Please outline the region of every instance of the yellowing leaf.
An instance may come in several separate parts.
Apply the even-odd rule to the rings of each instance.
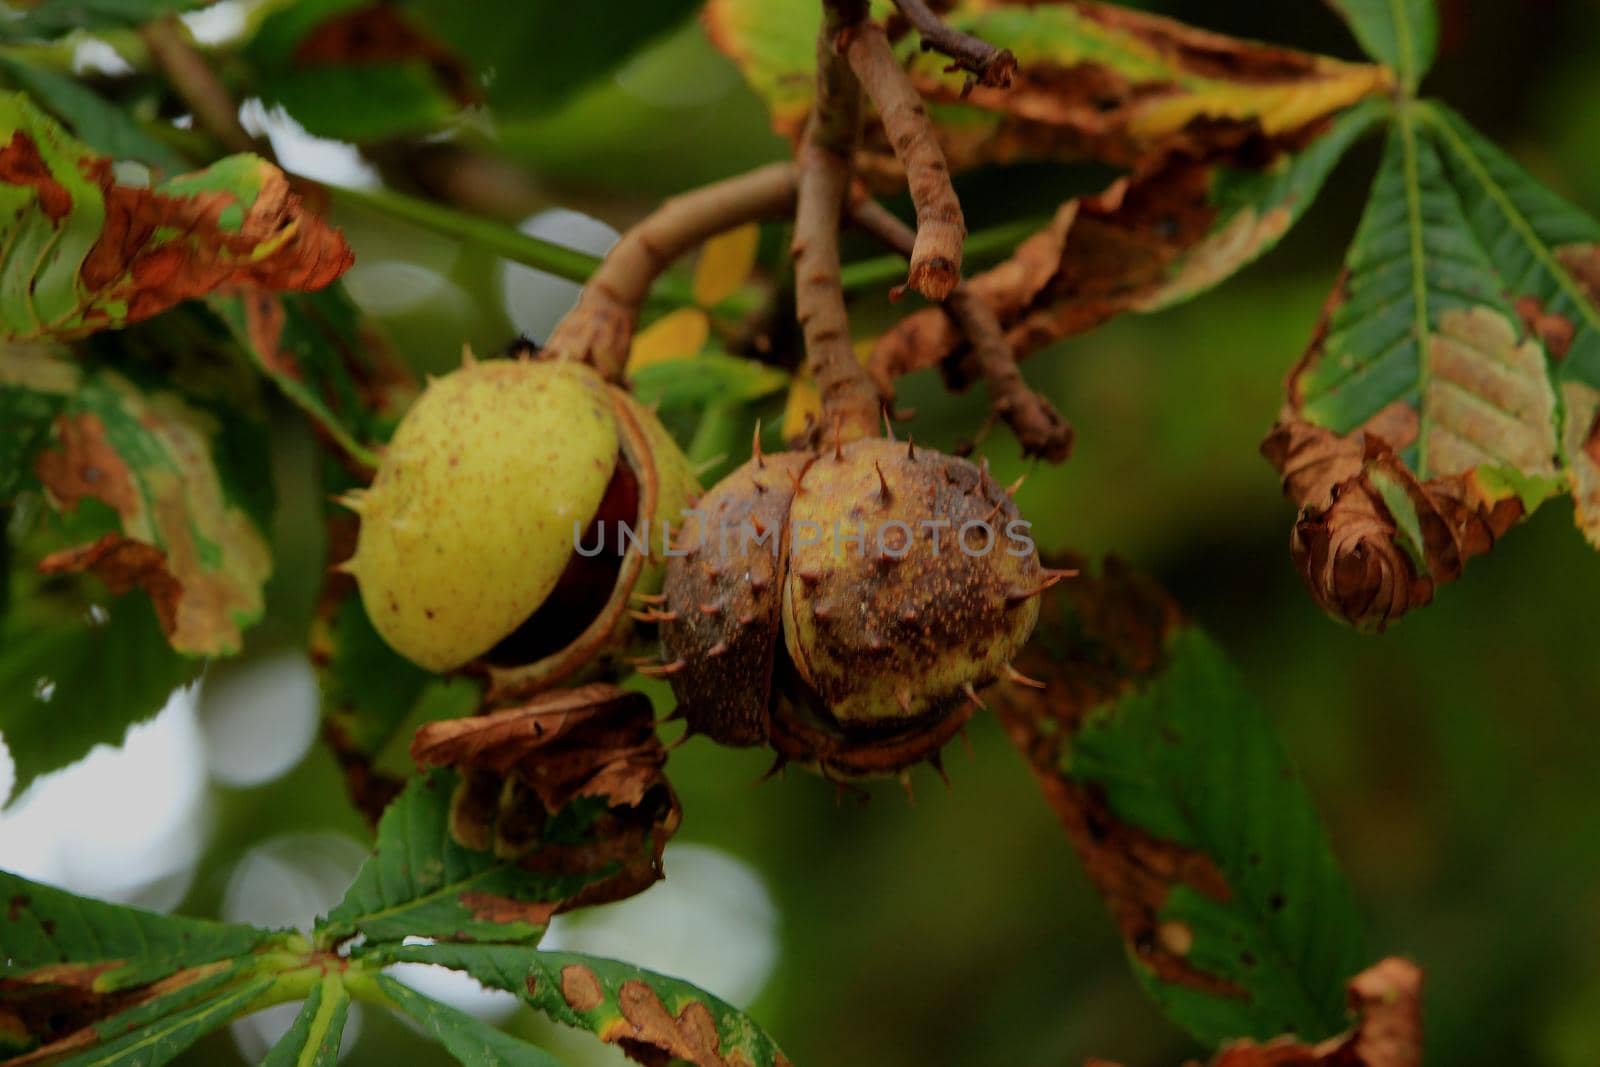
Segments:
[[[706,242],[699,253],[693,278],[693,295],[696,303],[705,308],[712,308],[737,291],[748,279],[755,265],[760,235],[759,225],[751,223],[723,233]]]
[[[1316,599],[1328,612],[1361,628],[1381,629],[1402,612],[1430,601],[1436,586],[1458,578],[1466,561],[1489,550],[1522,516],[1565,488],[1574,492],[1578,526],[1600,547],[1595,410],[1600,376],[1600,224],[1552,193],[1440,104],[1414,103],[1396,111],[1384,155],[1340,281],[1308,350],[1290,375],[1286,409],[1262,449],[1282,474],[1286,493],[1303,507],[1292,540],[1295,558]]]
[[[792,381],[787,397],[781,427],[785,441],[794,441],[803,437],[810,426],[818,422],[821,416],[820,395],[814,380],[809,376],[796,376]]]
[[[710,325],[707,315],[698,308],[680,308],[669,313],[635,335],[630,351],[627,369],[630,374],[650,365],[672,359],[697,354],[709,339]]]
[[[1247,137],[1263,135],[1287,147],[1316,123],[1365,98],[1388,93],[1394,81],[1388,70],[1222,36],[1124,7],[1092,3],[1035,3],[1024,0],[956,0],[944,13],[949,24],[1014,54],[1019,67],[1010,87],[967,86],[964,72],[950,70],[945,56],[920,50],[916,33],[906,34],[896,45],[919,92],[928,100],[943,152],[953,169],[1020,159],[1074,159],[1087,156],[1124,164],[1174,148],[1201,154],[1231,148]],[[816,5],[752,0],[709,0],[704,21],[713,42],[733,59],[770,110],[774,127],[785,136],[798,137],[812,99]],[[870,173],[899,174],[882,127],[873,119],[865,132],[863,161]]]

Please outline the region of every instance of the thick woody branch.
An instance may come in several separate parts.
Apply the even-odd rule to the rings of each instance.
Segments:
[[[943,306],[967,337],[973,357],[990,393],[992,411],[1012,429],[1026,455],[1038,456],[1052,463],[1063,462],[1070,454],[1074,437],[1073,428],[1046,399],[1031,389],[1022,378],[1013,351],[992,308],[963,284],[957,284]],[[916,236],[907,225],[877,202],[866,198],[851,205],[852,222],[885,245],[903,255],[910,256]],[[893,387],[879,381],[879,388],[887,392]]]
[[[674,260],[721,232],[754,221],[787,215],[796,201],[797,169],[793,163],[778,163],[702,187],[669,200],[623,235],[585,286],[577,305],[558,325],[544,348],[549,355],[591,363],[607,380],[619,380],[626,363],[639,313],[654,281]]]
[[[812,115],[798,151],[800,173],[792,251],[795,268],[796,314],[804,335],[808,366],[818,386],[824,418],[840,439],[850,440],[875,434],[880,404],[877,389],[854,355],[840,276],[839,231],[851,178],[851,164],[860,125],[860,86],[836,47],[836,41],[846,40],[863,24],[865,4],[837,0],[829,5],[818,45],[817,95]]]
[[[969,89],[974,82],[987,87],[1008,88],[1018,68],[1016,59],[1009,50],[996,48],[977,38],[949,27],[923,0],[895,0],[896,6],[919,33],[924,50],[936,51],[954,60],[951,69],[966,70],[972,77],[968,82]]]
[[[915,246],[910,257],[908,285],[933,301],[944,300],[959,281],[963,242],[966,234],[963,212],[950,180],[948,167],[922,99],[893,54],[882,27],[866,22],[851,36],[846,50],[852,69],[876,107],[889,140],[905,172],[918,220]]]

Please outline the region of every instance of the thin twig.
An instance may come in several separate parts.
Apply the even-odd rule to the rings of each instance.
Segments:
[[[1075,434],[1071,426],[1044,397],[1032,390],[1021,376],[1015,356],[992,308],[963,283],[958,283],[943,306],[965,334],[975,360],[989,390],[993,413],[1009,425],[1027,455],[1035,455],[1053,463],[1063,462],[1070,454]],[[851,219],[858,227],[903,256],[910,256],[917,236],[906,224],[877,202],[866,197],[851,205]],[[891,384],[879,381],[878,386],[885,394],[892,394]]]
[[[270,152],[247,132],[240,122],[237,107],[230,94],[204,59],[192,46],[186,30],[176,17],[171,15],[143,24],[139,32],[151,56],[178,96],[190,110],[197,125],[230,152],[252,152],[270,156]]]
[[[838,438],[847,441],[877,433],[879,393],[853,352],[840,276],[839,231],[851,177],[851,166],[860,126],[860,85],[837,48],[862,26],[867,11],[863,0],[828,0],[818,44],[817,94],[806,132],[798,151],[799,185],[791,250],[795,265],[796,314],[804,335],[808,366],[818,386],[824,418]]]
[[[969,71],[968,91],[974,82],[987,87],[1004,88],[1009,87],[1019,67],[1014,56],[1008,49],[997,48],[977,38],[951,27],[922,0],[894,0],[897,7],[918,32],[924,49],[940,52],[954,61],[951,68]]]
[[[608,380],[619,379],[625,366],[639,312],[656,278],[677,258],[717,234],[750,222],[788,214],[796,202],[797,170],[793,163],[778,163],[699,188],[669,200],[622,236],[587,282],[577,306],[557,325],[545,348],[550,355],[591,363]]]
[[[918,221],[915,247],[911,255],[907,284],[933,301],[945,299],[959,280],[963,246],[966,230],[962,210],[950,179],[948,167],[922,99],[894,55],[882,27],[868,21],[852,34],[846,52],[852,68],[877,110],[891,145],[905,170]]]

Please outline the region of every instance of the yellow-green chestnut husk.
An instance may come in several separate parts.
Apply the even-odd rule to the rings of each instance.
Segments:
[[[398,425],[371,486],[348,501],[362,519],[355,553],[344,566],[356,579],[364,606],[379,634],[401,655],[434,672],[480,667],[491,679],[491,696],[513,696],[549,686],[624,645],[630,628],[629,598],[660,588],[666,548],[663,520],[671,525],[699,490],[685,458],[655,416],[583,363],[522,358],[478,361],[468,355],[459,369],[431,381]],[[599,524],[605,524],[606,550],[592,558],[576,551],[579,544],[595,546]],[[619,523],[642,535],[621,552]]]

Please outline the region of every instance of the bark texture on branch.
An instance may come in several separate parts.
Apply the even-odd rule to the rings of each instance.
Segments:
[[[979,39],[949,26],[922,0],[895,0],[897,8],[918,32],[925,50],[937,51],[953,60],[952,69],[965,70],[972,76],[968,83],[968,89],[975,83],[987,87],[1008,88],[1019,67],[1014,56],[1008,49],[997,48]]]
[[[548,355],[591,363],[608,380],[619,380],[625,367],[639,313],[654,280],[676,259],[713,236],[746,223],[786,215],[795,203],[797,172],[793,163],[775,163],[671,198],[620,238],[583,290],[577,305],[558,325],[544,347]]]
[[[962,283],[957,284],[945,302],[945,309],[965,335],[972,350],[972,356],[989,389],[993,414],[1008,424],[1022,446],[1025,455],[1038,456],[1050,462],[1062,462],[1070,455],[1074,434],[1071,426],[1044,397],[1033,391],[1022,378],[1013,351],[992,308]],[[864,199],[852,204],[851,213],[855,224],[893,250],[909,257],[916,236],[908,226],[876,201]],[[884,395],[892,396],[892,383],[881,381],[876,384]]]
[[[911,254],[907,285],[933,301],[943,301],[960,280],[962,249],[966,233],[963,212],[951,182],[948,166],[921,97],[894,55],[882,27],[867,22],[851,35],[846,50],[851,67],[877,110],[892,147],[906,173],[909,191],[917,212],[916,242]]]
[[[828,5],[818,44],[817,94],[813,112],[798,150],[799,180],[792,254],[794,260],[797,316],[804,335],[808,367],[818,386],[824,421],[838,438],[848,441],[875,434],[880,404],[877,388],[854,355],[840,276],[839,232],[851,179],[851,165],[860,127],[860,85],[838,48],[861,28],[866,14],[865,4],[855,0],[836,0]]]

